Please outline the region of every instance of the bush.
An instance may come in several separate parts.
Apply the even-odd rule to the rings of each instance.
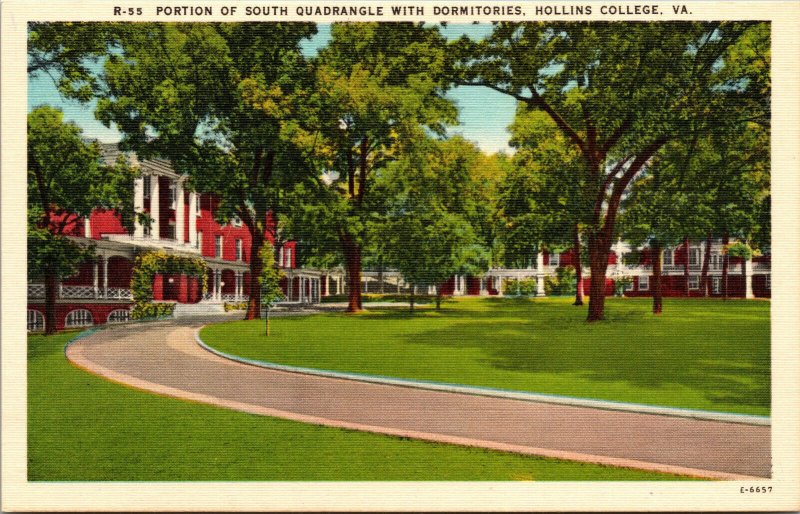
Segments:
[[[249,307],[247,302],[240,302],[236,303],[230,302],[224,302],[224,308],[225,312],[237,310],[245,310]]]
[[[532,296],[537,294],[537,283],[535,278],[529,278],[525,279],[505,279],[503,282],[503,295],[519,295]]]
[[[140,302],[135,305],[131,312],[131,317],[138,320],[159,318],[171,316],[173,314],[176,304],[174,303],[151,303]]]

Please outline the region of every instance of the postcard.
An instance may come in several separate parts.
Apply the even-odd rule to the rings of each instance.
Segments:
[[[800,184],[798,157],[800,6],[793,2],[565,2],[223,1],[25,2],[2,2],[2,386],[3,510],[164,511],[771,511],[800,509],[800,374],[797,242]]]

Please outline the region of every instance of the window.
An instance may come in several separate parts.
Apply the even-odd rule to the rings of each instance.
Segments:
[[[771,290],[771,275],[766,275],[765,285],[767,290]]]
[[[285,261],[284,266],[284,267],[291,268],[292,266],[292,249],[290,248],[286,248],[284,252]]]
[[[664,266],[672,266],[673,264],[673,250],[671,249],[665,249],[662,253],[662,262]]]
[[[230,223],[233,227],[240,227],[242,226],[242,222],[240,218],[237,216],[232,217]]]
[[[201,194],[197,193],[195,196],[195,208],[196,214],[199,218],[201,215]]]
[[[74,310],[67,314],[65,321],[65,327],[80,327],[89,326],[93,325],[93,319],[92,315],[88,310],[84,309],[78,309]]]
[[[150,175],[145,175],[143,178],[143,197],[146,198],[150,198],[152,183],[151,185],[152,176]]]
[[[174,210],[175,209],[177,208],[177,185],[175,182],[171,182],[169,187],[170,191],[170,195],[171,203],[170,208]]]
[[[697,266],[699,265],[700,257],[700,249],[698,248],[690,248],[689,253],[689,265],[692,266]]]
[[[243,259],[243,253],[242,240],[240,239],[236,239],[235,241],[236,253],[236,260],[238,261],[242,261]]]
[[[624,290],[627,291],[633,291],[634,289],[634,285],[632,280],[630,279],[626,279],[628,280],[624,285]]]
[[[27,312],[27,331],[34,332],[44,331],[44,318],[41,312],[36,310],[30,309]]]
[[[203,233],[198,231],[197,234],[196,242],[197,248],[201,250],[202,253],[202,242],[203,236],[202,238]]]
[[[215,236],[215,257],[220,258],[222,258],[223,252],[223,236],[219,235]]]
[[[721,292],[722,281],[722,277],[717,276],[713,276],[715,277],[712,277],[712,293],[715,294],[720,294]]]
[[[721,269],[722,265],[722,255],[715,253],[711,255],[711,259],[710,266],[711,264],[711,269]]]
[[[698,290],[699,288],[699,276],[695,275],[691,275],[689,278],[689,289],[692,290]]]
[[[126,322],[130,320],[130,311],[123,309],[118,309],[113,311],[109,314],[107,322],[110,323],[121,323]]]
[[[649,290],[649,276],[645,275],[639,276],[638,287],[639,291],[644,291]]]
[[[553,253],[549,254],[549,265],[551,266],[558,267],[560,263],[560,254],[556,253]]]
[[[168,226],[167,229],[167,234],[166,238],[168,239],[177,240],[176,227],[175,223],[174,221],[170,221]]]

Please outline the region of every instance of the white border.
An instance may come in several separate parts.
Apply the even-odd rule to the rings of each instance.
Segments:
[[[653,19],[751,19],[772,21],[773,47],[773,275],[772,324],[773,449],[774,479],[753,485],[772,485],[770,494],[740,494],[740,487],[749,482],[690,483],[612,482],[567,483],[451,482],[369,483],[272,482],[266,483],[26,483],[26,374],[25,313],[20,299],[25,297],[25,118],[26,114],[25,29],[27,21],[126,21],[111,14],[112,5],[145,7],[145,14],[138,21],[179,21],[174,17],[154,17],[155,5],[188,5],[192,1],[162,2],[124,0],[120,2],[67,2],[25,3],[13,0],[2,4],[2,46],[0,50],[2,73],[2,155],[0,236],[2,240],[0,277],[2,316],[2,474],[3,510],[189,510],[320,510],[343,511],[364,510],[425,511],[578,510],[800,510],[800,424],[798,420],[800,304],[797,295],[800,267],[796,266],[800,229],[797,203],[800,198],[800,175],[798,165],[800,106],[798,35],[800,31],[800,3],[792,2],[688,2],[692,15],[672,16],[669,2],[642,2],[661,5],[664,14]],[[224,17],[224,21],[254,21],[240,14],[247,5],[265,5],[259,2],[198,2],[193,5],[238,5],[240,15]],[[369,21],[326,18],[300,18],[289,16],[285,21]],[[649,19],[646,17],[605,17],[593,14],[591,20]],[[491,21],[490,16],[450,19],[455,22]],[[282,5],[321,5],[317,2],[276,2]],[[534,5],[530,2],[498,2],[493,5]],[[445,4],[481,4],[454,0]],[[430,16],[425,21],[442,22],[443,18]],[[379,21],[401,20],[384,15]],[[432,1],[414,3],[432,8]],[[601,2],[581,2],[599,8]],[[387,5],[379,2],[366,2],[362,5]],[[195,21],[211,21],[211,18],[190,18]]]

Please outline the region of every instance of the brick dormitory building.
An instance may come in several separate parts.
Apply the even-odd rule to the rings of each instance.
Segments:
[[[135,211],[149,215],[150,225],[135,222],[133,234],[127,232],[116,212],[97,209],[86,219],[74,218],[69,235],[73,240],[93,243],[96,259],[82,263],[78,274],[59,283],[55,318],[58,329],[128,321],[132,307],[131,278],[135,258],[140,253],[157,250],[176,255],[203,258],[208,268],[205,293],[198,279],[177,274],[156,274],[153,278],[153,301],[176,303],[176,315],[183,313],[221,311],[224,302],[236,303],[248,300],[250,279],[249,264],[251,239],[248,230],[236,221],[221,226],[214,218],[217,201],[214,195],[196,193],[185,188],[185,177],[177,174],[168,161],[157,159],[139,161],[134,154],[127,154],[130,164],[142,171],[132,190]],[[482,277],[454,276],[443,285],[443,293],[450,295],[502,295],[504,281],[531,279],[536,281],[537,295],[544,295],[544,278],[562,266],[575,265],[573,253],[553,254],[542,252],[535,257],[536,266],[524,269],[490,269]],[[315,270],[297,267],[296,243],[289,241],[278,246],[275,259],[287,276],[281,284],[287,303],[317,303],[325,296],[345,293],[343,272],[339,270]],[[690,243],[688,250],[682,246],[664,250],[662,289],[665,296],[686,295],[684,262],[689,261],[689,296],[702,296],[700,277],[705,241]],[[730,257],[728,273],[728,295],[735,297],[770,297],[770,255],[766,254],[748,261]],[[607,295],[614,293],[613,281],[623,277],[631,277],[625,290],[625,296],[650,296],[652,266],[646,250],[641,252],[642,258],[638,266],[622,265],[622,256],[632,249],[621,241],[614,247],[609,259]],[[396,272],[387,271],[380,273],[365,271],[362,278],[364,292],[409,292],[409,287]],[[30,332],[44,329],[44,285],[40,282],[28,282],[27,328]],[[714,239],[708,273],[711,281],[711,296],[722,295],[722,243]],[[115,145],[102,145],[106,162],[113,163],[120,154]],[[584,271],[585,288],[588,292],[588,270]],[[273,233],[267,231],[267,240],[274,244]]]

